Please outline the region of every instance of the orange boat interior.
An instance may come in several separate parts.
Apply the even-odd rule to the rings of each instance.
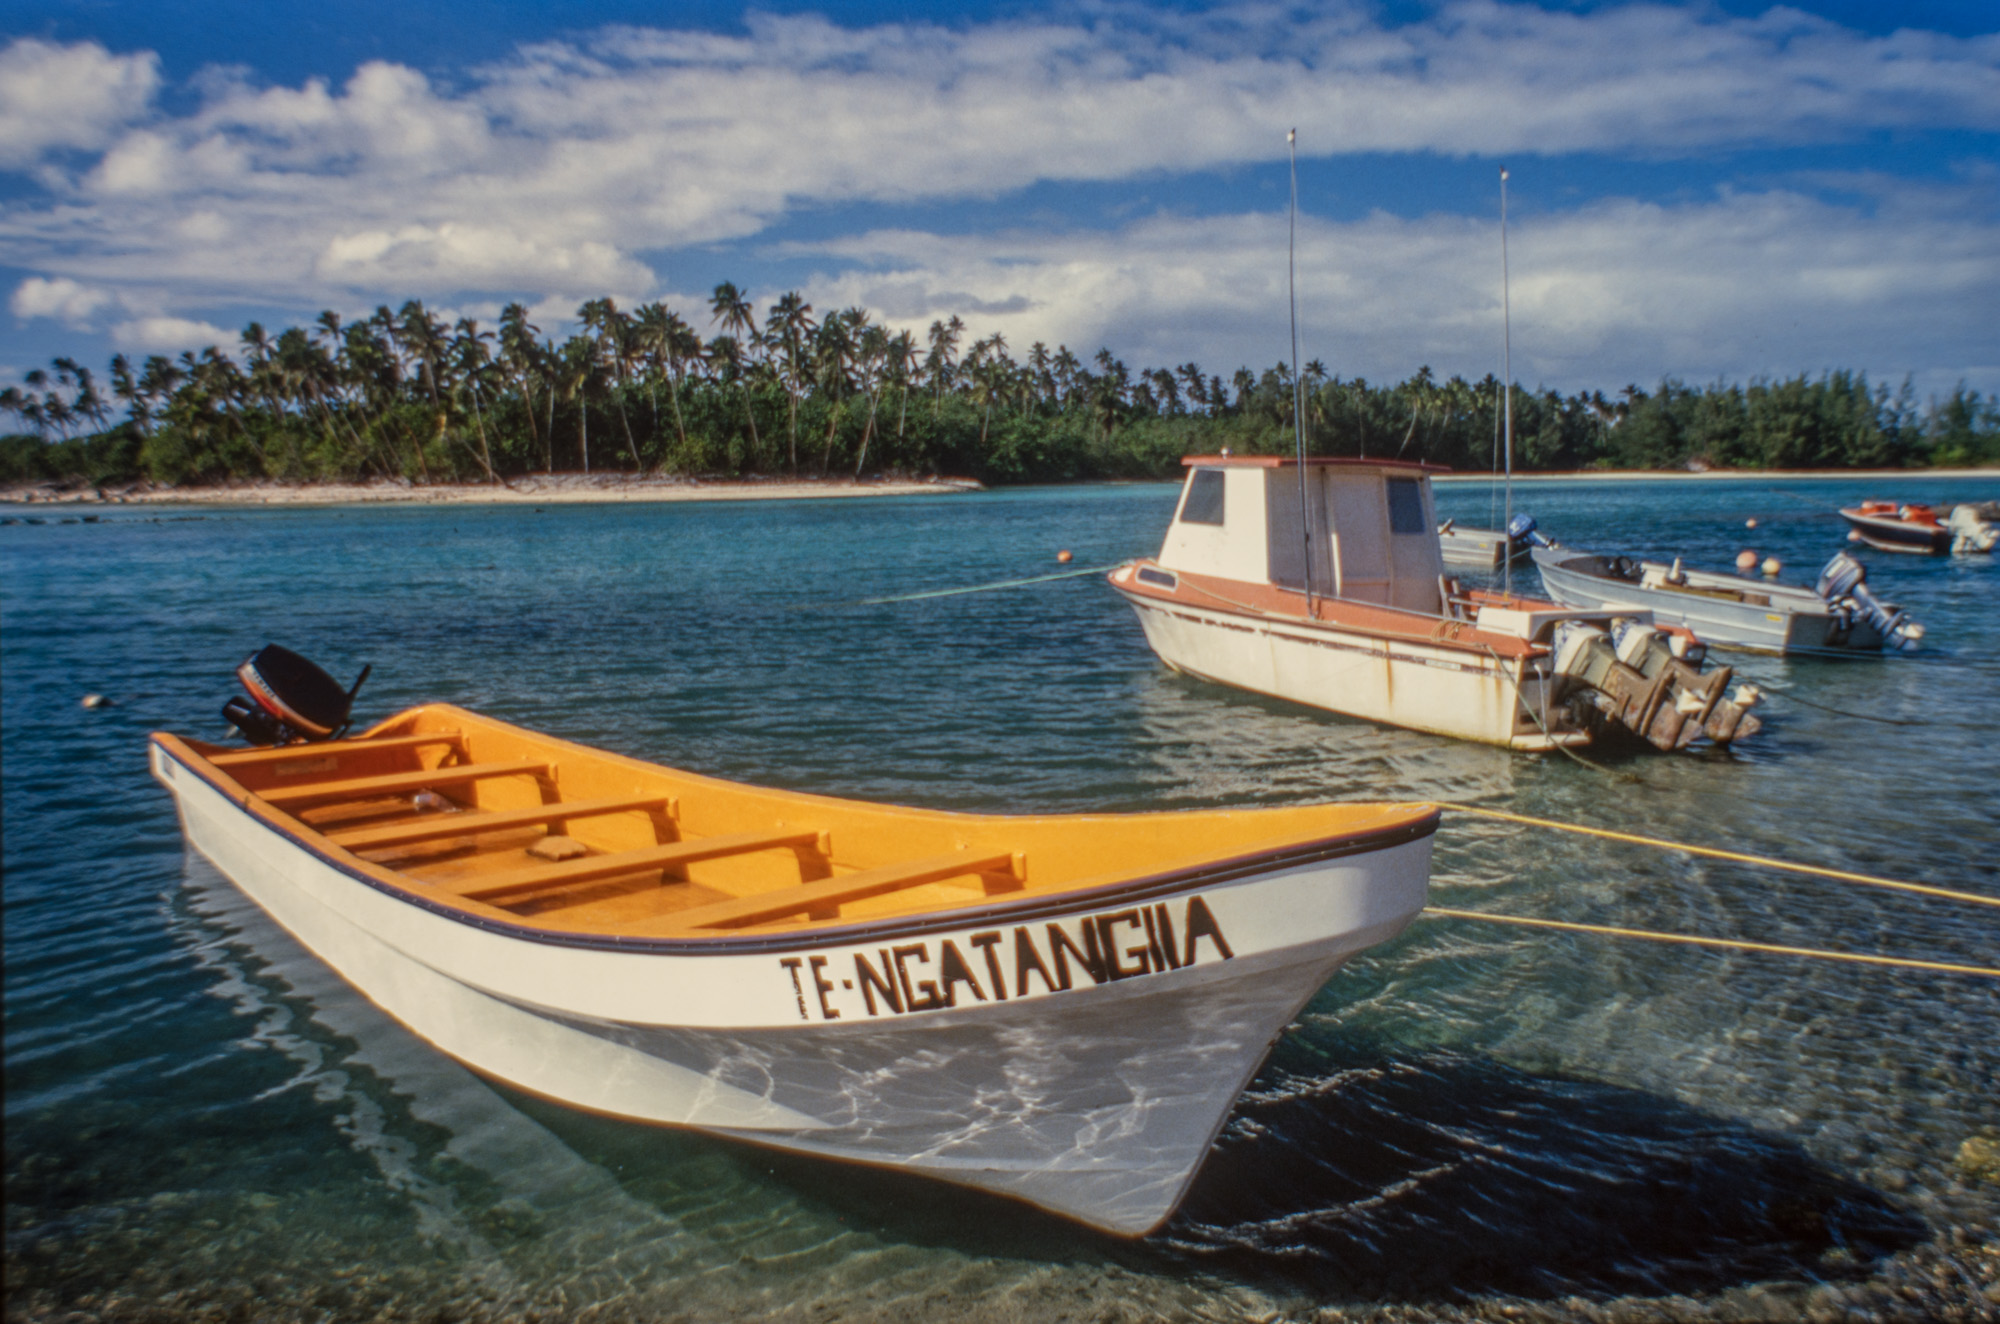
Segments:
[[[566,742],[447,705],[408,710],[353,739],[263,748],[229,748],[158,734],[153,739],[260,817],[370,877],[458,909],[550,929],[604,934],[693,938],[786,930],[956,909],[1024,896],[1087,890],[1163,873],[1410,826],[1435,814],[1431,805],[1367,803],[1137,814],[1022,817],[970,815],[875,805],[721,781]]]

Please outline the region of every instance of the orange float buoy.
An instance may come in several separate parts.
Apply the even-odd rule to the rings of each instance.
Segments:
[[[1747,572],[1757,567],[1759,559],[1757,554],[1754,550],[1746,549],[1740,552],[1736,560],[1737,568],[1741,571]]]
[[[1059,563],[1069,563],[1072,559],[1072,552],[1064,548],[1057,553],[1057,559]]]
[[[1746,520],[1745,527],[1748,529],[1755,529],[1758,525],[1758,520],[1754,517]]]

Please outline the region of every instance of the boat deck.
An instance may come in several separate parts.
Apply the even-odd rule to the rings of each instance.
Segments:
[[[1104,816],[996,817],[886,807],[719,781],[560,741],[451,707],[432,706],[403,713],[356,739],[272,748],[228,749],[156,734],[163,751],[278,829],[372,880],[436,905],[541,928],[640,937],[703,938],[941,912],[1106,886],[1285,850],[1324,847],[1435,821],[1432,806],[1366,804]]]

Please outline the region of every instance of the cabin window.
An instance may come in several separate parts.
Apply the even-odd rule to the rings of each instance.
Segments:
[[[1224,506],[1225,476],[1221,471],[1213,469],[1197,469],[1193,474],[1185,497],[1180,515],[1181,522],[1220,526],[1224,524]]]
[[[1387,483],[1387,496],[1391,530],[1392,534],[1416,534],[1427,532],[1419,481],[1407,478],[1388,478]]]

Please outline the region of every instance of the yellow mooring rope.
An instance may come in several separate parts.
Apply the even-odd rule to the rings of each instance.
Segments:
[[[1431,801],[1443,808],[1488,818],[1721,859],[1863,885],[1898,890],[1979,905],[2000,907],[2000,898],[1759,856],[1516,814],[1446,801]]]
[[[2000,968],[1860,954],[1627,928],[1541,919],[1429,906],[1422,916],[1470,920],[1589,933],[1662,942],[1773,953],[1845,962],[1972,975],[2000,979]]]
[[[1423,913],[1427,917],[1463,919],[1680,944],[1763,952],[1859,964],[1933,971],[2000,979],[2000,968],[1863,954],[1591,924],[1525,917],[1428,905]],[[2000,898],[1718,849],[1538,818],[1452,802],[1433,801],[1442,808],[1500,820],[1816,876],[1867,886],[1881,887],[1981,905],[2000,906]]]

